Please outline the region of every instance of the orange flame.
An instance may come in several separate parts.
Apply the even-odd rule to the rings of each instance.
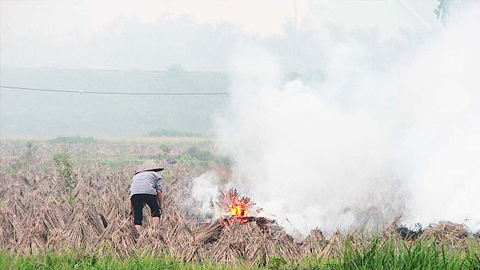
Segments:
[[[232,216],[237,216],[241,217],[246,216],[250,216],[250,212],[249,212],[247,203],[243,200],[237,200],[239,199],[235,196],[233,196],[234,202],[234,204],[230,204],[229,203],[228,208],[230,211]]]
[[[230,221],[237,220],[243,223],[247,223],[250,216],[250,212],[249,208],[253,205],[252,201],[247,197],[242,197],[240,200],[237,191],[232,189],[225,194],[224,201],[231,215]]]

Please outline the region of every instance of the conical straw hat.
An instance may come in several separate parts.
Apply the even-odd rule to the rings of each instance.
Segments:
[[[159,164],[152,160],[146,160],[145,162],[138,166],[137,170],[135,174],[136,174],[142,171],[161,171],[164,169],[159,167]]]

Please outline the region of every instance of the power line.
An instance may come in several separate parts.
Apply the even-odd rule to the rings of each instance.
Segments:
[[[44,92],[67,93],[87,94],[106,95],[114,95],[137,96],[211,96],[226,95],[230,94],[227,92],[169,92],[112,92],[90,91],[77,90],[65,89],[57,89],[35,88],[26,87],[8,86],[1,86],[0,84],[0,88],[12,90],[33,91]]]

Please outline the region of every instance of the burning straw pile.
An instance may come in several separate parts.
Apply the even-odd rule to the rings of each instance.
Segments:
[[[202,170],[180,162],[167,168],[174,177],[166,184],[164,213],[158,230],[144,230],[140,236],[135,231],[128,207],[127,200],[129,183],[136,166],[132,165],[116,170],[96,162],[87,163],[74,169],[75,178],[78,182],[73,193],[73,199],[69,200],[63,191],[61,182],[53,172],[55,168],[48,153],[59,150],[44,148],[37,153],[35,161],[25,165],[16,173],[7,174],[4,170],[0,171],[0,245],[4,249],[20,254],[38,254],[47,250],[54,251],[71,251],[80,250],[90,254],[112,254],[123,257],[133,254],[152,254],[167,253],[180,260],[197,262],[206,261],[228,263],[243,261],[254,263],[262,262],[267,263],[273,256],[280,256],[291,262],[301,260],[308,256],[334,257],[341,254],[344,236],[338,232],[327,240],[319,229],[314,230],[301,242],[296,241],[276,225],[274,221],[261,217],[252,217],[249,208],[254,203],[248,198],[242,197],[234,190],[224,194],[223,206],[231,215],[209,223],[204,223],[191,213],[191,205],[185,205],[192,183],[191,179],[200,174]],[[462,244],[466,238],[465,229],[448,223],[442,223],[437,226],[425,230],[421,237],[433,237],[441,241],[457,239],[448,243],[452,245]],[[93,156],[99,153],[124,153],[113,146],[95,146],[85,149],[85,145],[71,146],[70,150],[74,157],[87,154]],[[20,162],[2,154],[0,162],[3,168],[11,167],[14,162]],[[146,228],[151,227],[149,215],[146,207]],[[392,237],[400,237],[398,232],[393,231]],[[8,146],[3,145],[2,151],[8,150]],[[129,151],[137,151],[137,148],[130,148]],[[146,146],[144,151],[151,152]]]

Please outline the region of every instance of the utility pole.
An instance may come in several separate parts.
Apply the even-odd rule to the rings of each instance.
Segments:
[[[297,73],[298,71],[298,26],[297,7],[297,0],[294,0],[294,51],[293,68],[293,72]]]
[[[297,0],[294,0],[294,12],[295,28],[295,33],[297,30]]]

